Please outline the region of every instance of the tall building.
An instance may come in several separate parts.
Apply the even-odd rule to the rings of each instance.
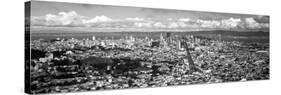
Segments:
[[[92,40],[95,41],[96,39],[96,37],[94,36],[92,36]]]
[[[182,43],[179,39],[177,42],[177,46],[178,50],[179,50],[183,51],[184,50],[183,43],[183,41]]]
[[[160,35],[160,42],[161,46],[162,46],[166,47],[167,45],[167,44],[164,38],[162,32]]]
[[[129,38],[130,38],[130,41],[135,41],[135,39],[131,34]]]
[[[172,41],[171,33],[169,31],[166,35],[166,39],[169,46],[171,45]]]
[[[160,35],[160,41],[163,41],[164,39],[162,33]]]

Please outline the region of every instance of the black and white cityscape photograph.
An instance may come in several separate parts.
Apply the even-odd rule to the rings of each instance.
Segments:
[[[25,92],[32,94],[59,93],[89,91],[114,90],[120,89],[145,88],[185,85],[202,84],[222,83],[229,82],[238,82],[262,80],[270,80],[270,69],[269,20],[269,15],[242,14],[234,13],[224,13],[201,11],[168,9],[137,7],[73,3],[53,2],[45,1],[29,1],[25,3]]]

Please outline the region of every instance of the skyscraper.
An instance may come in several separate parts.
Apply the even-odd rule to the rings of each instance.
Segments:
[[[178,50],[179,50],[183,51],[184,49],[183,44],[179,39],[177,42],[177,46]]]
[[[94,36],[92,36],[92,40],[95,41],[96,39],[96,37]]]
[[[160,35],[160,41],[163,41],[164,39],[162,33]]]
[[[166,35],[166,39],[168,44],[169,47],[171,43],[172,43],[171,34],[169,31]]]

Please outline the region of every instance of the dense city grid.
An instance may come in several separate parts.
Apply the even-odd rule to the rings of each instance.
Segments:
[[[210,83],[214,83],[236,81],[259,80],[269,79],[269,43],[234,41],[225,41],[218,39],[210,39],[203,37],[191,35],[174,35],[171,33],[161,33],[158,39],[154,39],[147,37],[143,38],[139,38],[132,36],[128,36],[118,39],[99,39],[94,36],[90,39],[67,39],[59,38],[51,40],[38,39],[30,41],[31,47],[31,59],[30,64],[31,76],[31,93],[64,92],[69,92],[95,90],[110,89],[132,88],[155,87],[175,85]]]

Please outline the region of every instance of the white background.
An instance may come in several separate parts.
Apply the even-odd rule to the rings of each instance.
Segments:
[[[242,95],[246,94],[251,95],[263,95],[280,94],[280,79],[281,67],[278,61],[281,57],[279,57],[281,46],[280,48],[281,41],[280,36],[281,9],[281,3],[276,0],[191,0],[193,1],[185,0],[49,0],[52,1],[71,2],[99,4],[132,6],[145,7],[160,8],[173,9],[194,10],[238,13],[255,14],[270,15],[270,54],[271,75],[270,80],[262,81],[241,82],[213,84],[193,85],[180,86],[166,87],[155,88],[135,89],[117,90],[101,91],[96,91],[73,93],[68,93],[68,95],[130,95],[200,95],[207,95],[211,94],[222,95]],[[0,34],[1,32],[0,39],[1,43],[0,50],[1,50],[0,54],[1,58],[0,64],[0,95],[13,95],[24,94],[24,0],[2,0],[1,5],[0,23],[1,25]],[[59,93],[54,95],[60,95]]]

